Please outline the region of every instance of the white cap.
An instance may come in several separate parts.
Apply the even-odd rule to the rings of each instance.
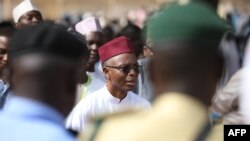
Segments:
[[[21,3],[14,8],[12,13],[13,17],[15,23],[18,23],[18,21],[22,15],[30,11],[34,11],[32,10],[38,11],[38,9],[32,4],[31,0],[23,0]]]
[[[98,19],[94,17],[89,17],[79,22],[75,25],[75,30],[83,35],[84,35],[90,32],[102,32],[102,29],[100,23]]]

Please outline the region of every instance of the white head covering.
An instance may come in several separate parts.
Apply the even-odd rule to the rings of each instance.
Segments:
[[[250,39],[248,39],[248,41],[245,53],[244,61],[243,65],[243,69],[245,69],[244,73],[241,75],[243,76],[241,82],[242,80],[241,85],[242,85],[241,94],[239,100],[240,112],[245,118],[247,124],[250,124],[250,92]]]
[[[89,17],[77,23],[75,26],[76,31],[82,34],[83,35],[84,35],[90,32],[102,32],[102,27],[101,29],[100,23],[98,19],[94,17]]]
[[[23,0],[21,3],[14,8],[12,13],[13,17],[15,23],[18,23],[18,21],[22,15],[30,11],[37,10],[35,11],[40,11],[32,4],[31,0]]]

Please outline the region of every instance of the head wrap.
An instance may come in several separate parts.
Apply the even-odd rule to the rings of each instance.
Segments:
[[[98,19],[94,17],[89,17],[79,22],[75,25],[75,30],[83,35],[84,35],[91,32],[102,32],[102,29],[100,23]]]
[[[16,22],[17,24],[19,20],[22,15],[28,12],[33,11],[40,11],[32,4],[31,0],[24,0],[14,8],[12,13],[15,24]]]

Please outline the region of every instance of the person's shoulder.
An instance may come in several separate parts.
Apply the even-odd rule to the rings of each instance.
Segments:
[[[74,140],[74,138],[73,134],[69,132],[66,128],[68,128],[75,125],[77,121],[77,119],[75,122],[71,123],[70,124],[70,120],[67,120],[65,124],[62,120],[62,122],[57,122],[52,119],[50,120],[45,120],[37,121],[33,121],[33,123],[31,123],[35,126],[32,128],[36,129],[37,133],[38,133],[43,136],[47,136],[49,138],[44,138],[45,141],[48,139],[55,140],[65,141],[69,141]],[[77,115],[75,115],[72,117],[74,121],[77,118]],[[44,131],[43,133],[39,133],[40,131]],[[38,134],[37,136],[39,136]]]
[[[66,141],[75,141],[75,137],[68,132],[67,130],[63,129],[58,129],[60,128],[55,129],[51,128],[47,128],[47,130],[42,132],[38,130],[37,131],[35,134],[31,135],[27,135],[27,137],[31,138],[32,140],[41,141],[51,141],[55,140]]]
[[[17,141],[21,140],[30,141],[35,141],[33,140],[40,141],[50,141],[54,140],[67,141],[73,141],[74,137],[63,128],[63,125],[58,124],[51,120],[35,119],[29,119],[14,117],[4,114],[6,115],[1,115],[0,120],[1,139],[6,140]],[[31,135],[30,130],[22,130],[25,129],[29,129],[27,128],[32,129],[32,133]]]
[[[72,125],[70,124],[77,123],[77,125],[79,121],[82,116],[90,111],[93,104],[91,96],[90,96],[88,97],[87,97],[83,99],[77,104],[76,105],[73,109],[69,114],[67,118],[66,119],[66,127]]]
[[[36,136],[42,136],[46,137],[43,139],[46,141],[48,139],[52,140],[55,139],[53,140],[68,141],[72,141],[74,140],[74,136],[68,131],[63,127],[65,126],[58,125],[51,122],[52,123],[49,123],[42,125],[42,123],[37,124],[37,130],[36,130],[39,135]],[[38,132],[40,131],[43,131],[43,133]]]
[[[102,99],[101,97],[102,97],[104,91],[104,87],[94,92],[87,96],[78,103],[73,110],[74,111],[80,109],[84,109],[82,108],[86,109],[90,109],[93,105],[94,107],[97,102],[98,101]]]
[[[77,105],[76,107],[82,107],[82,105],[89,105],[93,104],[96,100],[99,100],[102,95],[103,91],[103,88],[99,89],[95,91],[92,93],[91,93],[84,98],[85,99],[80,100],[80,101]]]
[[[98,102],[100,99],[101,91],[102,91],[101,89],[87,96],[78,103],[73,109],[69,115],[66,120],[66,126],[70,126],[72,124],[80,122],[81,117],[85,117],[90,112],[96,107]]]
[[[223,124],[221,123],[219,124],[217,124],[212,127],[212,130],[208,136],[205,141],[222,141],[224,137],[224,133]]]
[[[102,88],[98,89],[86,96],[86,99],[91,99],[95,98],[100,97],[103,95],[101,94],[105,92],[105,87],[100,87]]]
[[[66,128],[62,128],[62,129],[55,130],[49,134],[52,140],[68,141],[75,141],[75,136],[74,138],[73,134],[72,134],[68,131],[64,129]]]
[[[120,138],[125,131],[127,135],[128,133],[129,135],[128,130],[131,130],[131,128],[135,129],[136,126],[137,128],[137,120],[134,119],[134,117],[137,117],[136,111],[125,111],[121,112],[114,113],[100,117],[95,119],[90,126],[87,127],[84,133],[85,134],[80,135],[80,139],[81,141],[86,140],[94,140],[92,141],[99,140],[110,140],[110,141],[119,139],[120,140],[126,140]]]

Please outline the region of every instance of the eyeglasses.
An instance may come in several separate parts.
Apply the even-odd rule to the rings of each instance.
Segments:
[[[125,74],[128,74],[132,69],[137,73],[139,73],[139,65],[137,64],[135,65],[128,65],[114,66],[104,66],[107,67],[117,69],[121,71]]]

